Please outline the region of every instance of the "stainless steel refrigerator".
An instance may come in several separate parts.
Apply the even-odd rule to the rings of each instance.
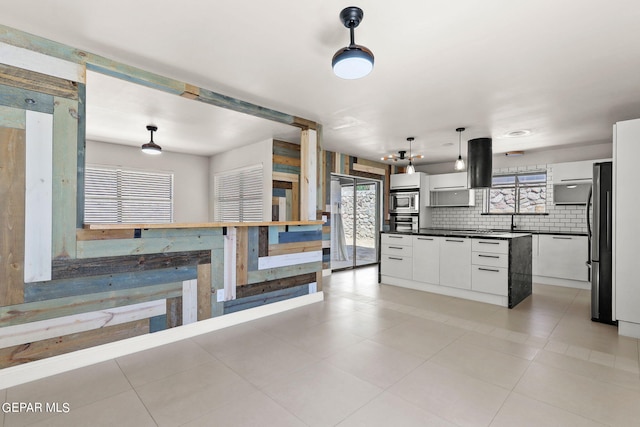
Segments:
[[[591,286],[591,316],[593,321],[611,324],[617,324],[612,317],[613,302],[612,297],[612,207],[612,162],[594,163],[593,170],[593,184],[586,207],[589,242],[589,259],[586,264],[590,266]],[[591,200],[592,205],[593,219],[589,217]]]

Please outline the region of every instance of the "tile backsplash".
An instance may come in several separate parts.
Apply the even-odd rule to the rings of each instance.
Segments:
[[[547,215],[515,215],[516,229],[535,231],[585,233],[587,232],[585,205],[553,205],[553,198],[552,169],[546,165],[535,165],[495,170],[496,174],[504,173],[547,170],[547,176],[546,205]],[[440,228],[473,229],[509,229],[511,224],[511,215],[482,215],[485,194],[485,190],[478,189],[476,193],[476,204],[472,207],[440,207],[431,209],[433,227]]]

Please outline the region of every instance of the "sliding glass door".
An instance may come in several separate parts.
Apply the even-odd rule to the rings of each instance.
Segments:
[[[331,176],[331,204],[332,208],[331,237],[331,266],[332,270],[344,269],[373,264],[378,262],[378,240],[381,214],[380,181],[371,179],[334,174]]]

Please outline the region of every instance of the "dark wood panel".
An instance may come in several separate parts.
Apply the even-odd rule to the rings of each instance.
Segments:
[[[182,297],[176,297],[174,298],[168,298],[166,301],[166,307],[167,328],[171,328],[181,326],[183,322],[183,314],[182,309],[183,305],[182,301]]]
[[[225,302],[224,305],[224,314],[227,314],[280,301],[297,297],[309,294],[308,284],[298,286],[261,294]]]
[[[258,246],[259,244],[258,252],[258,256],[261,257],[268,256],[269,246],[269,228],[265,226],[261,226],[259,229],[259,233]]]
[[[11,347],[0,349],[0,368],[4,368],[42,359],[128,338],[145,334],[149,332],[149,320],[145,319],[137,321],[111,326],[83,332],[66,335]]]
[[[284,189],[284,190],[288,189],[292,189],[293,182],[278,181],[274,180],[273,183],[273,188],[276,189]]]
[[[258,295],[305,284],[308,284],[316,281],[316,273],[309,273],[296,276],[284,278],[253,284],[243,286],[236,289],[236,299],[245,298],[251,296]]]
[[[53,280],[60,279],[103,275],[114,273],[138,272],[158,269],[187,266],[211,263],[211,250],[198,251],[174,252],[154,254],[78,259],[54,259],[52,267],[52,276]]]
[[[0,306],[6,306],[23,303],[24,299],[23,288],[24,283],[25,221],[25,179],[26,157],[25,134],[24,130],[8,128],[0,128]]]

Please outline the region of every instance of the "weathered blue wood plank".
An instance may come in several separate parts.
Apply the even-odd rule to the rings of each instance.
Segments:
[[[25,129],[26,125],[26,117],[25,110],[17,108],[9,107],[0,105],[0,127],[3,127],[17,129]]]
[[[279,233],[284,231],[286,227],[282,226],[269,226],[269,245],[277,244],[280,243],[279,240]]]
[[[276,172],[281,172],[295,174],[299,175],[300,173],[300,167],[287,165],[277,164],[273,164],[273,171]]]
[[[156,332],[167,329],[167,318],[166,314],[149,318],[149,332],[151,333]]]
[[[84,63],[84,58],[79,50],[66,45],[15,29],[4,25],[0,25],[0,41],[15,46],[24,48],[76,63]]]
[[[313,231],[317,231],[321,230],[322,225],[289,225],[288,227],[288,231],[291,232],[302,232]]]
[[[247,271],[254,271],[258,269],[259,247],[259,227],[248,227],[248,248]]]
[[[294,124],[295,120],[294,116],[260,106],[244,101],[220,94],[201,88],[199,95],[196,99],[202,102],[259,117],[277,122],[288,124]]]
[[[216,317],[224,314],[224,306],[223,302],[217,302],[216,293],[220,289],[224,289],[224,249],[222,248],[211,250],[211,284],[212,290],[211,313],[211,317]]]
[[[239,299],[225,302],[224,305],[224,313],[226,314],[264,305],[297,297],[309,294],[309,284],[298,286],[262,294]]]
[[[275,197],[286,197],[286,190],[282,188],[273,188],[272,196]]]
[[[54,96],[24,89],[17,88],[10,86],[0,85],[0,105],[19,109],[23,109],[52,114],[54,110]],[[25,102],[26,98],[35,101],[32,103]]]
[[[87,70],[95,71],[107,75],[151,88],[178,95],[182,94],[185,90],[185,84],[179,81],[152,73],[138,68],[113,61],[98,55],[88,54],[86,64]]]
[[[84,224],[85,178],[86,138],[86,84],[79,83],[77,86],[78,90],[78,113],[77,146],[77,198],[76,202],[77,206],[76,225],[77,228],[82,228]]]
[[[78,101],[59,97],[54,97],[55,106],[53,116],[53,180],[52,189],[54,196],[52,214],[52,258],[76,258],[77,190],[77,159],[78,111]]]
[[[197,266],[192,266],[129,273],[113,274],[108,275],[28,283],[25,284],[24,292],[26,303],[73,296],[129,289],[160,284],[175,283],[195,279],[197,275]]]
[[[90,258],[116,256],[142,254],[147,254],[201,250],[223,248],[223,238],[216,236],[190,236],[188,235],[184,237],[159,238],[119,239],[108,240],[80,241],[77,242],[77,254],[78,258]]]
[[[288,243],[309,241],[316,240],[322,240],[322,233],[319,229],[314,231],[290,232],[280,232],[278,237],[279,243]]]
[[[273,155],[287,157],[296,159],[300,159],[300,150],[295,150],[282,147],[278,146],[274,144],[273,149]]]

